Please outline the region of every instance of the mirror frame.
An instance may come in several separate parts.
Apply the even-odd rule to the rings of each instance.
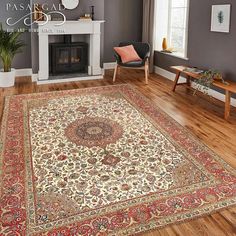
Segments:
[[[64,9],[72,10],[77,8],[79,4],[80,0],[61,0],[62,5],[66,8]]]

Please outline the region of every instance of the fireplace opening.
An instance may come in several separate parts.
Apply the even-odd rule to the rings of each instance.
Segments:
[[[49,70],[50,75],[57,75],[73,73],[87,73],[88,71],[88,44],[84,42],[72,42],[72,36],[70,35],[65,35],[64,38],[64,42],[62,43],[50,43],[49,46],[49,64],[50,72]]]

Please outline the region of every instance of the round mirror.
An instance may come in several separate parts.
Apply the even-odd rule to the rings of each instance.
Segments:
[[[62,0],[62,2],[63,6],[67,9],[70,9],[71,10],[76,8],[79,4],[79,0]]]

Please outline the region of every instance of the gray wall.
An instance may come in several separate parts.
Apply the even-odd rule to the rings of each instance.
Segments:
[[[189,61],[187,61],[175,58],[174,57],[157,52],[155,54],[155,65],[168,70],[170,66],[175,65],[187,65],[194,66],[205,69],[209,68],[216,69],[222,72],[227,79],[234,80],[236,81],[236,12],[236,0],[190,0],[190,10],[189,27],[188,50],[188,55]],[[211,18],[211,6],[214,4],[225,4],[227,3],[232,5],[230,34],[210,32]]]
[[[68,20],[76,20],[83,14],[90,11],[90,6],[95,5],[95,20],[106,20],[106,22],[102,28],[102,32],[104,32],[104,38],[102,38],[101,46],[102,54],[102,59],[101,63],[106,62],[114,62],[113,51],[113,47],[119,44],[120,41],[128,40],[141,41],[142,25],[142,0],[80,0],[80,4],[78,8],[74,10],[66,10],[63,12],[66,16]],[[24,48],[23,53],[20,54],[15,58],[13,66],[16,68],[33,68],[34,73],[38,73],[38,37],[37,33],[25,33],[22,37],[27,46]],[[0,21],[4,22],[7,17],[14,16],[15,20],[28,13],[24,11],[6,12],[5,7],[6,3],[17,4],[16,0],[1,0],[0,15]],[[24,0],[23,4],[44,3],[48,3],[49,6],[53,4],[59,4],[61,0]],[[18,28],[24,25],[18,23],[17,28]]]
[[[130,40],[137,41],[141,41],[142,35],[142,6],[143,0],[105,0],[105,29],[104,52],[104,62],[111,62],[115,61],[113,51],[113,47],[118,45],[122,41]]]
[[[1,0],[0,13],[0,22],[2,22],[4,29],[12,29],[25,28],[27,29],[21,22],[18,24],[12,27],[7,26],[6,23],[6,19],[10,17],[12,17],[12,23],[15,22],[22,17],[28,13],[30,13],[25,10],[21,11],[7,11],[6,4],[11,4],[13,7],[13,4],[17,2],[13,0]],[[26,45],[23,49],[22,53],[18,54],[14,59],[12,67],[17,68],[15,69],[24,68],[31,68],[31,36],[29,32],[23,34],[21,38],[25,43]],[[30,4],[30,0],[24,0],[24,4]],[[1,69],[2,65],[0,65]]]

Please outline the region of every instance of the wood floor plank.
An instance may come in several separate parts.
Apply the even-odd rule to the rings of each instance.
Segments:
[[[224,103],[216,100],[205,95],[201,94],[194,96],[193,91],[183,87],[177,87],[176,92],[172,92],[173,82],[157,75],[150,75],[149,85],[145,85],[144,80],[144,73],[136,71],[120,70],[115,84],[129,83],[154,102],[159,107],[174,119],[200,139],[204,143],[234,168],[236,168],[236,108],[232,108],[231,115],[228,121],[224,121]],[[220,236],[230,236],[236,235],[236,207],[232,207],[216,213],[186,222],[179,224],[173,224],[164,228],[141,234],[144,236]],[[4,98],[9,95],[33,93],[64,90],[112,85],[112,81],[113,71],[107,71],[103,80],[86,81],[66,83],[42,85],[38,85],[35,83],[31,83],[31,79],[28,77],[17,78],[15,87],[6,89],[0,89],[0,112],[1,118],[4,105]]]

